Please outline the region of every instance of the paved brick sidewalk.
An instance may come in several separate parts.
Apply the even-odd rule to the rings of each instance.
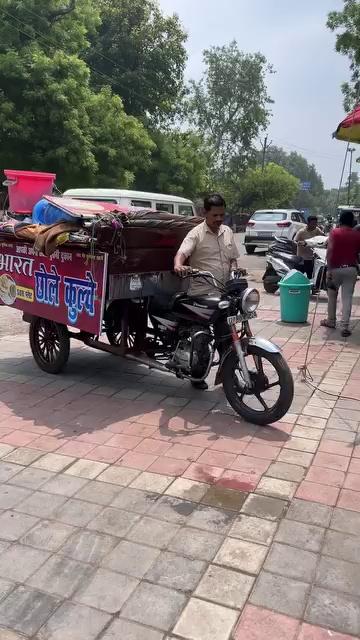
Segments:
[[[0,640],[17,640],[24,637],[39,640],[317,640],[349,640],[360,635],[360,447],[357,440],[360,421],[360,331],[358,327],[347,343],[318,325],[325,306],[321,301],[310,352],[310,369],[317,391],[300,381],[298,368],[303,362],[309,328],[278,325],[278,298],[265,296],[256,329],[281,344],[297,378],[294,405],[281,422],[262,430],[237,418],[226,405],[221,390],[194,393],[186,383],[75,345],[66,375],[57,378],[44,375],[34,366],[25,336],[11,336],[0,343]],[[355,399],[338,400],[325,392],[342,393]]]

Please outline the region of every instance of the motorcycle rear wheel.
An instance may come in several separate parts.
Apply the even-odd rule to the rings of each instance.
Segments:
[[[242,417],[249,422],[262,426],[271,424],[281,419],[288,411],[292,403],[294,394],[294,386],[292,374],[283,356],[279,353],[270,353],[256,346],[251,345],[248,349],[248,353],[246,359],[255,362],[254,358],[259,362],[264,375],[264,381],[266,378],[266,374],[264,370],[264,361],[273,368],[278,377],[278,381],[269,383],[270,386],[261,391],[262,386],[266,387],[266,382],[259,386],[256,382],[255,388],[256,392],[250,393],[244,392],[243,388],[239,385],[237,374],[241,374],[239,367],[238,357],[235,352],[230,352],[224,363],[223,374],[223,389],[227,399],[233,409]],[[274,405],[269,407],[262,394],[278,386],[280,387],[279,396]],[[259,411],[245,404],[244,399],[250,397],[257,400],[262,409]],[[252,375],[254,380],[260,374],[254,373]],[[251,368],[250,361],[247,366]]]

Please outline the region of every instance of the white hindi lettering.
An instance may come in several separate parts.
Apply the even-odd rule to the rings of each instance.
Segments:
[[[71,324],[75,324],[78,318],[78,314],[85,310],[89,316],[95,316],[95,295],[97,288],[97,284],[90,271],[86,271],[86,279],[73,278],[69,277],[64,277],[65,293],[64,299],[68,309],[68,319]]]
[[[0,254],[0,271],[4,271],[6,272],[13,273],[14,271],[20,275],[28,276],[31,277],[33,272],[33,265],[34,259],[28,257],[24,258],[20,256],[9,254]]]
[[[41,263],[38,271],[34,271],[35,279],[35,295],[37,302],[47,304],[51,306],[59,307],[59,287],[61,279],[57,272],[55,265],[52,265],[50,269],[50,273],[46,271],[45,265]]]

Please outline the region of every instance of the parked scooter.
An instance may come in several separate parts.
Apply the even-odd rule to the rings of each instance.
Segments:
[[[283,238],[275,238],[275,242],[270,246],[269,251],[266,257],[266,269],[263,278],[263,282],[264,288],[267,293],[276,293],[280,280],[293,269],[303,272],[303,267],[304,263],[303,259],[297,256],[297,251],[296,244],[291,240]],[[326,252],[327,236],[317,236],[304,242],[313,250],[314,256],[314,265],[313,276],[311,280],[313,293],[320,290],[326,291]]]

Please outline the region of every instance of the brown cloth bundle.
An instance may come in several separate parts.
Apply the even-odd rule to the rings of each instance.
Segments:
[[[51,225],[47,225],[31,224],[24,226],[19,229],[15,229],[15,234],[17,238],[34,241],[34,245],[35,249],[48,256],[55,252],[58,246],[68,241],[70,232],[75,232],[79,230],[79,225],[69,222],[62,222]]]

